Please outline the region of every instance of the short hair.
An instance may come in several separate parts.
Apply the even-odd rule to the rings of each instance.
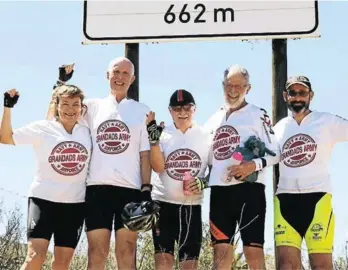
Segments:
[[[114,68],[115,65],[121,62],[127,62],[131,64],[131,69],[132,67],[131,74],[132,75],[134,75],[135,71],[135,68],[133,63],[126,57],[118,57],[114,59],[109,62],[108,69],[109,71]]]
[[[83,90],[76,86],[71,84],[64,84],[55,88],[53,96],[53,101],[55,105],[55,117],[58,118],[58,112],[57,107],[59,103],[61,97],[79,97],[81,101],[82,107],[86,111],[83,113],[86,113],[87,109],[87,107],[83,102],[85,98],[85,96]]]
[[[225,70],[223,74],[223,80],[225,81],[229,75],[237,75],[235,74],[241,75],[246,79],[249,84],[250,77],[249,72],[244,68],[238,65],[233,65],[225,69]]]

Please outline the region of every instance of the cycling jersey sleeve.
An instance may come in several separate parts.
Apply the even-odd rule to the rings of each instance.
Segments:
[[[332,117],[332,121],[329,121],[332,123],[331,128],[331,133],[333,140],[333,142],[334,144],[339,142],[348,141],[348,120],[340,116],[336,115],[331,115]]]
[[[279,144],[278,144],[273,128],[271,120],[268,115],[266,110],[262,109],[261,110],[261,115],[260,119],[257,120],[260,121],[260,138],[265,144],[265,146],[276,154],[276,156],[272,156],[267,154],[263,157],[266,161],[266,167],[272,166],[278,163],[279,162],[280,152]],[[256,170],[263,170],[262,161],[261,157],[253,160],[256,164]]]
[[[41,122],[37,121],[39,122],[34,122],[27,125],[23,127],[16,129],[13,130],[13,140],[16,146],[17,145],[23,145],[27,144],[38,145],[40,142],[42,132],[40,127],[42,121]]]

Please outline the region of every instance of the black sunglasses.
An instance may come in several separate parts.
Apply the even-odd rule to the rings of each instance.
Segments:
[[[289,90],[288,89],[287,94],[290,97],[294,97],[298,96],[303,97],[307,97],[310,93],[310,91],[301,91]]]

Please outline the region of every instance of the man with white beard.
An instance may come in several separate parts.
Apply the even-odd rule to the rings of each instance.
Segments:
[[[240,230],[244,253],[249,269],[265,269],[264,252],[263,253],[266,207],[265,188],[266,178],[264,169],[277,163],[279,158],[278,146],[275,140],[270,118],[265,110],[249,103],[244,99],[251,89],[248,70],[239,66],[232,66],[224,71],[223,85],[225,105],[208,120],[206,126],[214,135],[212,150],[212,169],[209,182],[211,188],[210,207],[210,224],[211,236],[214,247],[214,266],[218,269],[231,269],[234,258],[234,248],[233,244],[237,222]],[[245,155],[241,164],[231,166],[231,156],[241,147],[245,148],[251,138],[255,138],[262,152],[267,148],[275,153],[275,155],[263,155],[247,160]],[[229,173],[226,179],[226,169]]]

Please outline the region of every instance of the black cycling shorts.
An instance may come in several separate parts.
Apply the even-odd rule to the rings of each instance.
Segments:
[[[69,247],[75,249],[81,236],[85,215],[85,203],[61,203],[53,202],[37,198],[30,197],[28,201],[27,236],[28,240],[33,239],[47,239],[49,242],[53,234],[55,246],[60,247]]]
[[[228,186],[211,186],[210,209],[210,225],[211,237],[213,244],[226,243],[233,244],[235,232],[238,224],[242,241],[244,246],[248,246],[263,247],[264,241],[264,235],[266,208],[265,187],[262,183],[246,183]]]
[[[124,228],[122,220],[121,215],[126,204],[132,202],[141,202],[141,194],[140,190],[128,188],[109,185],[93,185],[91,186],[87,186],[86,195],[86,222],[85,220],[86,227],[86,231],[89,231],[97,229],[107,229],[111,231],[114,224],[114,230],[116,231],[119,229]]]
[[[178,253],[180,261],[189,260],[198,260],[200,252],[202,240],[202,228],[201,205],[183,205],[164,202],[158,202],[161,207],[159,220],[156,226],[152,231],[155,250],[155,253],[168,253],[174,255],[174,249],[175,243],[178,243],[179,251]]]

